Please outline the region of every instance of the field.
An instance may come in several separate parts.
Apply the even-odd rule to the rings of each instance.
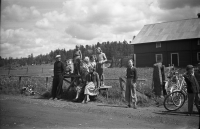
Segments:
[[[15,68],[10,70],[1,68],[0,70],[0,74],[3,75],[13,75],[27,75],[34,76],[31,78],[27,77],[23,77],[20,86],[19,85],[19,77],[13,77],[1,76],[0,81],[0,93],[9,94],[19,94],[20,92],[20,88],[23,86],[27,86],[25,85],[30,84],[34,86],[36,91],[40,93],[45,97],[50,97],[50,93],[52,84],[52,79],[51,77],[48,79],[48,83],[46,87],[46,83],[45,76],[51,76],[53,75],[53,65],[46,64],[48,65],[38,65],[34,66],[22,67]],[[105,71],[105,84],[108,85],[112,86],[114,88],[109,89],[109,97],[107,100],[105,97],[105,92],[103,92],[97,97],[97,101],[100,102],[112,104],[122,105],[126,104],[121,94],[121,89],[119,83],[119,77],[125,77],[126,73],[126,68],[106,68]],[[141,93],[148,96],[149,97],[151,97],[152,93],[151,94],[152,75],[153,69],[151,68],[138,68],[138,78],[141,79],[146,79],[146,81],[142,81],[142,82],[138,81],[137,86],[137,90]],[[150,104],[151,102],[150,100],[146,101],[148,100],[140,98],[138,102],[140,106],[146,106]],[[75,95],[73,90],[71,90],[72,93],[64,93],[64,98],[68,99],[72,99]],[[64,92],[65,90],[69,85],[65,81],[63,86]]]

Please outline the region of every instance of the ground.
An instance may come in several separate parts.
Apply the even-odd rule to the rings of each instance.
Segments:
[[[144,128],[155,128],[159,129],[180,128],[189,129],[194,128],[194,129],[198,128],[199,124],[199,114],[194,114],[191,116],[187,116],[183,110],[184,106],[181,111],[173,112],[167,112],[162,106],[158,107],[154,106],[148,107],[139,107],[138,109],[126,108],[125,105],[123,106],[112,105],[93,102],[87,104],[77,103],[66,101],[56,101],[45,99],[38,98],[37,96],[22,96],[4,95],[0,95],[0,129],[8,129],[12,128],[15,129],[19,129],[50,128],[54,129],[73,128]]]

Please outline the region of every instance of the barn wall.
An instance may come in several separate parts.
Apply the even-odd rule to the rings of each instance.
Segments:
[[[156,43],[152,43],[136,44],[134,46],[134,51],[136,55],[136,61],[137,67],[152,67],[155,62],[155,54],[163,54],[163,63],[166,67],[167,66],[170,64],[171,64],[171,53],[178,53],[179,55],[179,67],[184,67],[189,64],[193,64],[194,65],[198,63],[197,58],[197,52],[200,52],[200,45],[197,45],[198,39],[188,39],[186,40],[168,41],[162,42],[161,44],[161,48],[156,48]]]

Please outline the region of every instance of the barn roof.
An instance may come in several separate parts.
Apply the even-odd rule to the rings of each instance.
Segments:
[[[135,38],[132,43],[133,44],[138,44],[152,42],[168,41],[173,40],[189,39],[200,38],[200,18],[196,18],[192,19],[188,19],[175,21],[167,22],[152,24],[145,25]]]

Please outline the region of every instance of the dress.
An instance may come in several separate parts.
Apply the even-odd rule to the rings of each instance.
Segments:
[[[99,78],[98,73],[94,72],[92,73],[87,74],[86,79],[87,85],[85,87],[84,94],[86,95],[95,96],[99,94],[98,88],[99,86]]]

